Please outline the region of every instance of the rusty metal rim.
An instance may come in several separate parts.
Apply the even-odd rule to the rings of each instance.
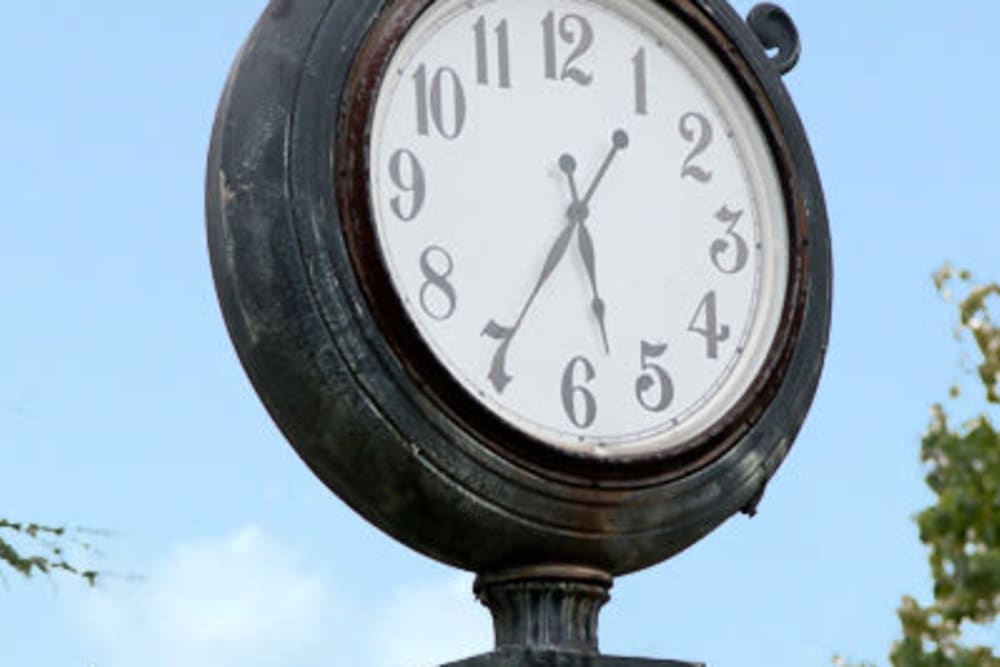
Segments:
[[[775,395],[789,363],[804,315],[808,275],[807,214],[793,159],[776,112],[760,80],[736,45],[695,0],[656,1],[700,35],[741,88],[761,127],[778,167],[789,227],[789,276],[781,320],[768,356],[748,390],[713,427],[670,451],[608,459],[577,456],[531,437],[509,425],[476,401],[441,365],[416,330],[392,284],[376,238],[369,188],[368,142],[376,96],[387,64],[410,27],[435,0],[397,0],[390,2],[372,26],[356,56],[346,89],[350,91],[339,119],[334,164],[337,201],[350,258],[369,307],[402,368],[452,420],[503,457],[544,476],[573,481],[598,477],[606,481],[658,483],[679,477],[712,463],[734,446],[757,421]]]

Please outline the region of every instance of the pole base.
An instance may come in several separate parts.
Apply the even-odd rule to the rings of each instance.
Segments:
[[[507,647],[490,653],[447,664],[441,667],[705,667],[704,663],[685,662],[588,654],[568,651],[531,649]]]
[[[704,663],[698,663],[600,655],[597,632],[599,610],[608,601],[613,578],[605,572],[593,568],[573,565],[549,564],[531,566],[479,575],[474,587],[477,598],[490,609],[494,622],[496,649],[492,652],[448,664],[441,667],[705,667]]]
[[[474,586],[475,595],[490,611],[494,618],[495,649],[526,649],[598,654],[597,628],[599,611],[608,599],[613,580],[611,576],[597,569],[567,565],[540,565],[480,575]]]

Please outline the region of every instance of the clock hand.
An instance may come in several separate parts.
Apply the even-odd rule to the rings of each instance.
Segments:
[[[606,304],[599,294],[596,275],[596,260],[593,239],[586,224],[589,217],[589,203],[611,164],[618,151],[623,150],[629,146],[629,136],[625,130],[619,129],[612,134],[612,148],[602,164],[584,199],[580,201],[575,179],[576,160],[567,153],[560,158],[560,168],[566,173],[573,199],[569,214],[571,220],[577,217],[578,239],[578,247],[591,285],[593,297],[591,307],[599,325],[606,353],[610,353],[605,321]]]
[[[576,160],[568,153],[561,156],[559,162],[559,167],[567,176],[572,198],[572,205],[576,205],[580,200],[575,177],[575,173],[577,166]]]
[[[578,226],[578,245],[590,282],[593,296],[591,308],[598,322],[606,354],[610,354],[610,350],[605,323],[605,313],[606,309],[604,300],[599,296],[596,278],[596,267],[593,241],[589,231],[582,220]]]
[[[582,202],[585,207],[588,206],[591,199],[606,173],[618,151],[623,150],[629,146],[629,137],[626,131],[622,129],[617,129],[612,136],[612,149],[606,157],[588,191]]]
[[[507,351],[515,335],[519,330],[529,310],[542,288],[564,256],[577,223],[570,219],[551,247],[541,274],[519,315],[513,327],[506,327],[491,319],[481,334],[494,339],[502,341],[494,356],[489,377],[498,393],[502,393],[506,387],[513,378],[505,371]]]
[[[560,168],[566,173],[573,200],[569,213],[570,220],[576,223],[578,234],[578,248],[589,278],[592,291],[592,297],[591,308],[598,322],[606,353],[610,353],[605,321],[605,304],[599,295],[596,278],[596,264],[593,240],[586,223],[589,212],[586,206],[580,202],[575,178],[576,160],[568,154],[564,154],[560,159]]]
[[[567,223],[549,250],[542,272],[513,326],[509,327],[500,324],[493,320],[487,323],[481,335],[501,341],[494,356],[488,376],[498,393],[502,393],[513,377],[506,371],[506,357],[511,343],[522,325],[527,314],[541,290],[565,255],[574,231],[584,223],[589,214],[588,204],[606,173],[617,152],[627,147],[629,140],[627,133],[620,129],[612,134],[612,148],[605,159],[582,201],[578,200],[575,181],[571,185],[574,199],[567,213]],[[601,302],[599,320],[603,328],[603,302]],[[561,158],[561,166],[567,162]],[[596,281],[594,285],[596,296]],[[595,307],[595,314],[599,311]]]

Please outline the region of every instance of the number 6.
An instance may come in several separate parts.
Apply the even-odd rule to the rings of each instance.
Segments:
[[[567,415],[574,425],[582,429],[588,428],[595,422],[597,411],[596,400],[591,392],[581,384],[576,384],[575,378],[577,366],[582,366],[584,370],[584,382],[590,382],[595,378],[596,373],[591,362],[584,357],[578,356],[569,363],[563,375],[562,382],[562,402]],[[581,419],[577,411],[577,395],[582,399],[584,413]]]

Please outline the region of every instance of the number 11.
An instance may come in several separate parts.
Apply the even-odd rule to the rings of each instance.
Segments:
[[[477,76],[477,82],[482,85],[490,85],[490,64],[487,26],[485,17],[480,17],[474,27],[476,42]],[[495,31],[497,37],[498,73],[498,83],[501,88],[511,88],[509,31],[507,20],[505,19],[500,22]]]

